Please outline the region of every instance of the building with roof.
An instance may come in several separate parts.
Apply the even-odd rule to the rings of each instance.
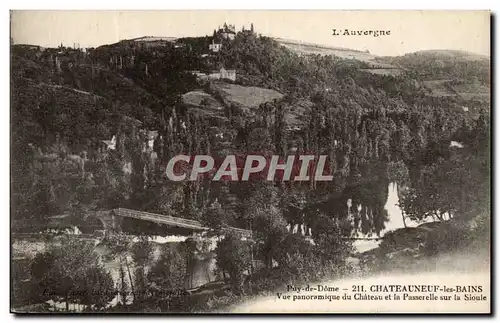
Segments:
[[[213,41],[212,39],[212,44],[209,44],[209,50],[215,53],[215,52],[219,52],[221,50],[222,46],[222,44],[220,43],[215,43],[214,39]]]
[[[220,70],[216,70],[212,71],[209,73],[202,72],[197,70],[191,71],[192,74],[196,75],[197,79],[200,80],[214,80],[223,79],[235,81],[236,79],[236,70],[232,69],[230,69],[226,70],[223,66]]]
[[[233,81],[237,80],[236,79],[236,70],[232,69],[226,70],[226,69],[222,67],[220,70],[220,78],[223,79],[229,79]]]

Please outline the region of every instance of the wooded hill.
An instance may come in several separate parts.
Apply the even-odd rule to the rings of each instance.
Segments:
[[[16,230],[42,229],[48,216],[68,212],[77,216],[86,210],[125,207],[201,220],[215,228],[224,223],[261,232],[266,248],[272,249],[286,234],[286,225],[304,224],[318,240],[340,231],[342,235],[379,233],[383,228],[388,216],[384,209],[389,182],[396,181],[409,192],[403,203],[408,216],[418,218],[445,212],[458,216],[474,213],[489,206],[489,154],[490,86],[489,59],[460,52],[425,52],[377,60],[401,68],[397,76],[371,72],[368,62],[326,55],[297,53],[270,38],[246,31],[238,33],[233,41],[224,41],[220,53],[208,52],[211,36],[158,42],[125,41],[84,51],[69,48],[41,49],[35,46],[14,45],[11,52],[12,136],[12,212]],[[281,183],[168,182],[162,172],[167,160],[180,153],[222,156],[232,153],[265,152],[286,155],[293,147],[297,153],[310,152],[329,155],[335,181],[326,183]],[[191,71],[209,71],[222,68],[237,70],[237,81],[199,82]],[[430,87],[428,81],[444,81],[452,95],[441,95]],[[159,135],[152,149],[145,147],[148,131],[157,131]],[[102,140],[109,140],[116,135],[116,150],[102,148]],[[463,143],[462,149],[449,148],[451,140]],[[198,102],[185,94],[193,91],[202,97]]]

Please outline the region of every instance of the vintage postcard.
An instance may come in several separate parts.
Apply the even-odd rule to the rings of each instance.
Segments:
[[[16,313],[227,313],[465,313],[490,314],[492,297],[490,249],[491,131],[490,11],[151,11],[11,11],[10,79],[11,93],[11,312]]]

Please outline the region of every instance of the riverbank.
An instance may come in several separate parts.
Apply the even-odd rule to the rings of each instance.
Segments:
[[[486,313],[490,311],[490,268],[489,217],[479,216],[466,222],[458,219],[441,222],[425,223],[413,228],[402,228],[386,233],[379,246],[371,250],[357,254],[355,259],[360,261],[352,261],[349,273],[343,277],[319,282],[309,282],[285,286],[264,296],[241,298],[234,304],[216,310],[217,312],[232,313],[368,313],[374,312],[389,313],[407,312],[426,313],[430,312],[449,313],[459,312],[478,313]],[[436,297],[446,299],[451,293],[424,295],[420,301],[417,294],[415,302],[393,302],[383,299],[384,295],[370,294],[370,285],[404,285],[406,284],[452,286],[463,285],[465,291],[470,290],[467,286],[473,286],[472,290],[477,291],[476,286],[480,287],[482,293],[460,293],[459,300],[454,299],[452,304],[426,301],[425,297],[431,298]],[[306,290],[307,286],[327,286],[338,288],[340,292],[325,293],[325,288],[319,288]],[[351,294],[351,298],[342,298],[346,294]]]

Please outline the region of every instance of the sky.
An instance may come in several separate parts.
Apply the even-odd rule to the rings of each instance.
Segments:
[[[421,50],[436,49],[463,50],[479,54],[490,55],[490,13],[486,11],[317,11],[308,10],[272,11],[225,11],[221,10],[169,11],[156,10],[152,11],[94,11],[11,11],[11,37],[15,44],[32,44],[47,47],[56,47],[62,43],[67,47],[77,43],[82,47],[94,47],[136,37],[147,36],[182,37],[211,35],[214,29],[226,23],[235,25],[239,31],[243,25],[248,29],[253,22],[256,32],[263,35],[351,49],[368,50],[375,55],[400,55]],[[332,29],[343,30],[390,30],[390,36],[332,36]]]

